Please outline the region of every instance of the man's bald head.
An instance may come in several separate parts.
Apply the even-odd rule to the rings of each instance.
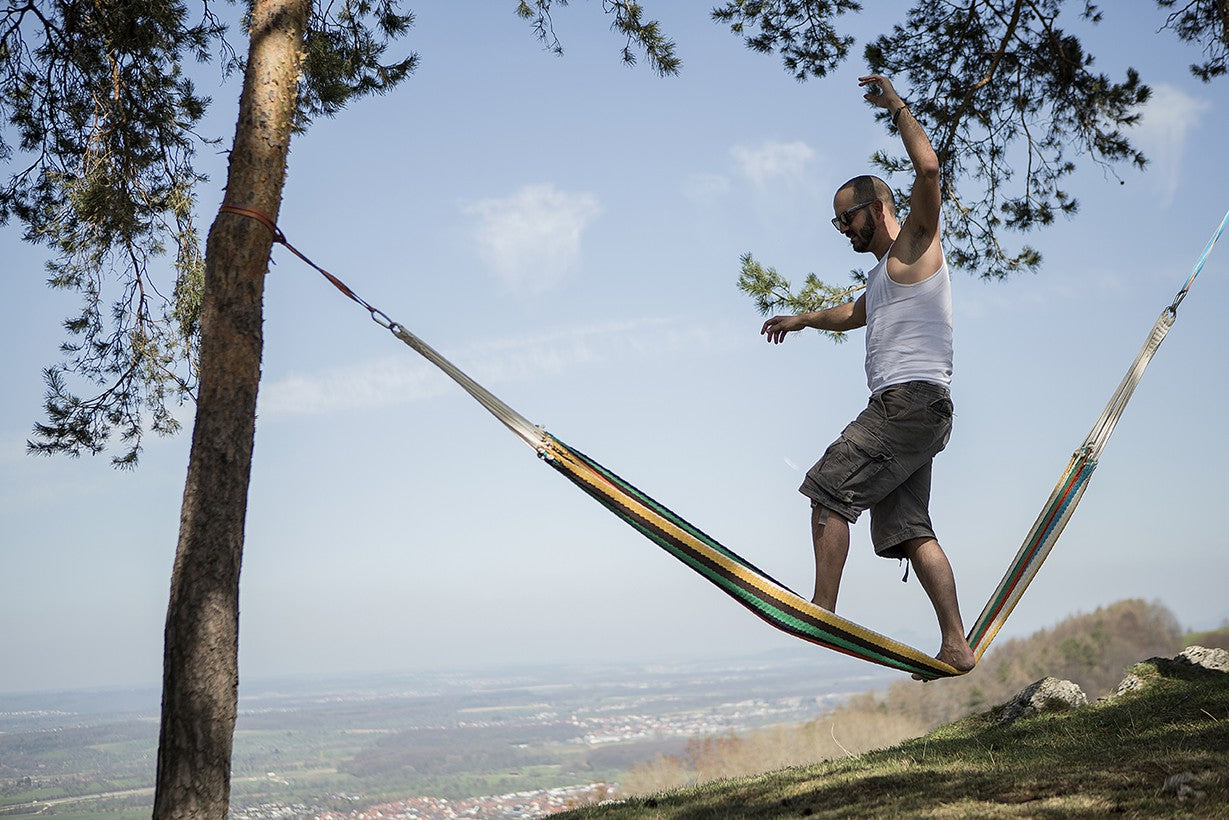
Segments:
[[[883,203],[886,213],[894,217],[896,216],[895,204],[893,194],[888,185],[881,179],[872,175],[861,175],[851,179],[838,188],[837,194],[847,190],[852,191],[854,204],[858,204],[875,199],[879,200]]]

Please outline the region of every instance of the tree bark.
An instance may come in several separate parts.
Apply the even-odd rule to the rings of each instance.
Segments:
[[[1218,8],[1221,21],[1221,38],[1224,45],[1229,49],[1229,0],[1218,0]]]
[[[154,814],[156,818],[226,818],[228,812],[232,742],[237,710],[239,582],[261,360],[263,287],[272,241],[269,231],[255,220],[220,213],[211,227],[206,248],[206,275],[201,324],[200,385],[165,632],[163,697]],[[252,11],[249,54],[226,188],[226,202],[259,210],[276,219],[280,205],[303,50],[304,34],[311,0],[256,0]]]

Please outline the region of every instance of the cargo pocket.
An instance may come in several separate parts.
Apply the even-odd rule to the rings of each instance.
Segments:
[[[944,449],[949,442],[952,430],[954,410],[954,406],[950,398],[944,397],[929,404],[928,408],[932,415],[939,420],[940,425],[939,434],[936,440],[937,444],[936,454]]]
[[[954,411],[954,405],[950,398],[944,397],[931,402],[928,406],[931,411],[940,418],[950,421],[953,417]]]
[[[863,508],[869,506],[875,499],[874,487],[876,479],[893,456],[879,438],[855,422],[846,428],[825,454],[817,471],[817,481],[844,503]]]

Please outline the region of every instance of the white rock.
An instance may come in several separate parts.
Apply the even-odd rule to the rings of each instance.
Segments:
[[[1061,711],[1086,706],[1089,702],[1087,696],[1078,685],[1070,681],[1047,677],[1028,686],[1000,708],[997,722],[1008,723],[1043,712]]]

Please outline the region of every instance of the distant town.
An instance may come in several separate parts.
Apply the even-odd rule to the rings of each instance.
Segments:
[[[614,798],[616,794],[614,786],[604,783],[584,785],[455,800],[429,797],[418,797],[381,804],[350,812],[320,811],[305,805],[288,806],[277,804],[258,806],[231,813],[232,820],[280,820],[310,817],[316,820],[453,820],[457,818],[537,818]]]

